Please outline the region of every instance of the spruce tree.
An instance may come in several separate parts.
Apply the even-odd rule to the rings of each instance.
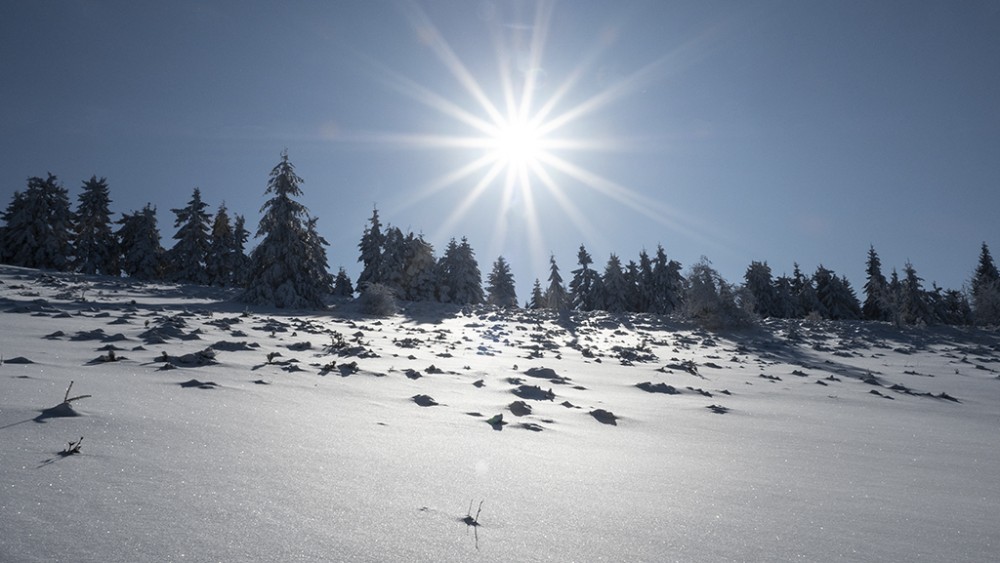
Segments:
[[[8,264],[14,264],[16,250],[21,248],[22,241],[20,237],[28,218],[24,211],[25,205],[25,194],[19,191],[15,191],[7,208],[0,217],[5,222],[0,231],[0,262]]]
[[[653,273],[653,263],[645,249],[640,252],[639,258],[638,271],[638,277],[636,281],[637,289],[636,312],[654,312],[656,301],[655,283]]]
[[[303,195],[299,185],[303,180],[296,175],[287,153],[283,152],[279,163],[272,169],[265,194],[274,194],[261,208],[262,215],[256,235],[263,238],[250,257],[249,282],[241,297],[245,302],[285,308],[323,308],[323,298],[332,288],[332,277],[326,269],[325,242],[316,232],[315,221],[310,219],[307,208],[294,199]]]
[[[235,233],[232,226],[225,203],[221,203],[216,213],[211,228],[211,237],[206,257],[205,269],[207,276],[207,284],[226,287],[236,284],[236,273],[240,265],[239,251]]]
[[[359,245],[360,255],[358,260],[362,265],[362,271],[359,276],[356,285],[357,291],[362,291],[366,285],[381,282],[380,275],[382,271],[382,257],[384,241],[377,208],[374,208],[370,221],[370,225],[366,226]]]
[[[420,236],[415,236],[411,233],[407,236],[406,249],[406,264],[404,273],[405,299],[411,301],[434,301],[437,282],[437,262],[434,256],[433,247]]]
[[[548,285],[545,294],[545,307],[550,309],[559,310],[566,308],[569,304],[568,295],[557,265],[554,254],[550,256],[550,271],[548,279]]]
[[[249,270],[249,258],[246,252],[246,245],[251,235],[245,226],[245,219],[242,214],[237,214],[234,218],[232,231],[233,235],[234,250],[235,254],[234,259],[235,264],[232,279],[232,284],[236,287],[245,287],[248,280]]]
[[[5,215],[6,227],[3,244],[9,263],[23,267],[65,270],[70,269],[73,252],[72,241],[73,220],[67,190],[60,185],[56,176],[49,173],[45,179],[38,177],[29,178],[27,188],[21,198],[17,197]]]
[[[354,293],[354,289],[351,280],[343,267],[340,267],[334,281],[333,295],[339,297],[351,297]]]
[[[484,302],[484,296],[481,273],[472,248],[466,237],[463,237],[458,247],[457,269],[455,275],[457,281],[453,302],[461,304],[480,304]]]
[[[592,311],[598,309],[602,306],[601,300],[600,278],[596,271],[589,266],[594,262],[582,243],[578,252],[578,263],[580,267],[572,272],[573,276],[569,285],[569,295],[573,310]]]
[[[529,309],[536,310],[545,308],[546,301],[545,300],[545,296],[539,279],[535,278],[531,293],[531,297],[526,306]]]
[[[652,268],[652,289],[653,297],[652,312],[659,314],[669,314],[680,308],[684,291],[684,279],[681,274],[681,264],[674,260],[669,260],[662,245],[658,245]]]
[[[161,239],[157,224],[156,209],[147,203],[142,210],[129,214],[124,214],[117,222],[120,226],[115,234],[118,240],[118,247],[122,253],[121,259],[122,269],[127,276],[144,281],[152,281],[162,279],[163,273],[163,259],[164,251],[160,243]]]
[[[508,308],[517,307],[517,301],[514,278],[506,261],[501,255],[493,264],[491,272],[487,277],[486,298],[487,303],[500,307]]]
[[[639,265],[634,261],[630,260],[626,266],[624,271],[625,293],[625,310],[631,312],[641,312],[640,304],[641,300],[639,287],[640,281],[640,272]]]
[[[78,205],[75,219],[75,269],[85,274],[97,274],[117,276],[121,273],[119,254],[112,226],[110,207],[109,187],[106,178],[93,176],[90,180],[84,182],[81,193],[78,197]]]
[[[763,318],[781,316],[775,290],[771,269],[766,262],[752,261],[744,276],[746,290],[751,296],[753,312]]]
[[[388,225],[383,240],[381,257],[376,278],[378,282],[391,290],[395,296],[401,297],[405,294],[404,283],[406,263],[406,239],[400,229]]]
[[[881,271],[881,262],[872,244],[869,250],[866,271],[866,282],[864,286],[865,299],[862,308],[862,316],[865,320],[886,321],[891,320],[891,313],[888,306],[888,290],[887,281]]]
[[[194,187],[191,198],[185,207],[171,210],[176,216],[174,226],[178,229],[173,238],[177,241],[174,246],[167,254],[167,263],[168,274],[174,281],[206,285],[209,280],[206,263],[208,257],[210,242],[211,216],[205,211],[207,204],[202,201],[199,187]]]
[[[901,291],[900,312],[902,322],[906,324],[927,324],[931,322],[930,309],[922,284],[922,278],[918,277],[912,264],[908,260],[904,266],[904,277],[901,283]]]
[[[612,252],[605,267],[600,286],[602,290],[603,301],[600,307],[609,312],[614,313],[619,313],[624,312],[627,308],[626,296],[627,290],[625,279],[620,259]]]
[[[988,248],[987,244],[983,242],[977,267],[973,275],[971,284],[972,304],[975,321],[982,325],[996,324],[1000,323],[1000,275]]]

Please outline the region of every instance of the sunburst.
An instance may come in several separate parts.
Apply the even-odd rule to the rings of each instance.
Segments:
[[[461,87],[465,101],[445,96],[373,60],[370,65],[381,70],[380,77],[395,89],[454,122],[468,133],[461,135],[438,133],[397,133],[370,135],[370,141],[418,148],[460,150],[472,155],[467,162],[426,183],[398,205],[401,210],[446,189],[460,187],[464,195],[434,233],[435,238],[451,235],[456,223],[491,189],[501,188],[502,197],[493,231],[492,247],[502,249],[507,235],[507,214],[515,209],[524,220],[531,245],[532,263],[547,260],[536,209],[536,190],[543,190],[560,207],[559,212],[592,240],[599,232],[568,194],[567,185],[608,198],[670,228],[694,234],[695,229],[683,227],[684,219],[667,206],[582,165],[580,155],[587,152],[618,152],[631,150],[636,143],[618,138],[582,137],[587,118],[666,74],[676,70],[690,45],[684,45],[583,101],[568,102],[571,94],[602,52],[609,47],[609,41],[598,41],[558,85],[542,85],[546,75],[541,70],[554,2],[537,2],[533,24],[516,28],[519,33],[530,30],[529,59],[524,70],[514,70],[509,56],[497,56],[500,91],[491,97],[422,9],[409,3],[406,16],[422,43],[429,47]],[[493,28],[493,39],[497,54],[513,51],[500,26]]]

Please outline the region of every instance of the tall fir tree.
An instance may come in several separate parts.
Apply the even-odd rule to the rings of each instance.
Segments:
[[[752,261],[744,276],[745,290],[749,293],[753,312],[763,318],[780,316],[779,306],[773,281],[771,269],[766,262]]]
[[[14,264],[15,251],[20,249],[19,229],[23,229],[23,225],[27,224],[27,216],[24,211],[25,203],[25,194],[20,191],[15,191],[5,211],[0,216],[4,222],[0,230],[0,263]]]
[[[681,307],[684,293],[684,279],[681,273],[681,264],[674,260],[669,260],[662,245],[658,245],[657,251],[653,261],[652,270],[652,291],[653,297],[652,312],[659,314],[669,314]]]
[[[537,310],[545,308],[546,303],[545,299],[545,295],[542,289],[541,283],[539,279],[535,278],[530,298],[526,306],[527,309]]]
[[[908,260],[904,266],[904,276],[901,282],[900,307],[901,321],[906,324],[928,324],[932,322],[928,301],[922,285],[923,278],[918,277],[915,268]]]
[[[596,271],[589,266],[594,262],[582,243],[578,252],[578,263],[580,267],[572,271],[573,276],[569,285],[569,295],[572,308],[581,311],[593,311],[602,307],[601,297],[600,278]]]
[[[370,224],[366,226],[359,245],[360,254],[358,261],[363,265],[356,284],[356,290],[360,292],[369,284],[381,282],[380,275],[382,271],[382,263],[383,247],[385,240],[382,231],[377,206],[373,211]]]
[[[1000,324],[1000,275],[988,248],[987,244],[983,241],[978,263],[971,282],[972,309],[976,323],[983,325]]]
[[[406,244],[406,238],[398,227],[387,226],[383,240],[381,256],[379,263],[379,270],[376,277],[379,283],[390,289],[396,297],[401,297],[405,295],[405,281],[406,255],[407,251]]]
[[[621,262],[617,255],[612,252],[605,267],[600,286],[602,290],[602,302],[600,308],[612,313],[620,313],[626,311],[627,307],[627,295],[628,291]]]
[[[121,270],[117,245],[112,226],[109,189],[106,178],[97,179],[96,175],[83,183],[82,191],[78,197],[78,204],[75,216],[75,269],[85,274],[98,274],[116,276],[120,275]]]
[[[250,259],[246,251],[246,245],[249,240],[250,234],[245,225],[245,219],[243,215],[239,214],[234,216],[233,225],[233,237],[235,256],[235,265],[232,280],[233,285],[237,287],[245,287],[248,280]]]
[[[233,227],[226,206],[223,202],[218,208],[212,221],[210,241],[205,260],[205,268],[208,284],[223,287],[236,285],[236,275],[241,261],[239,256],[240,252]]]
[[[881,261],[872,244],[868,253],[866,268],[866,282],[864,286],[865,299],[862,308],[862,318],[866,320],[881,321],[891,321],[891,312],[889,308],[888,283],[881,270]]]
[[[470,304],[479,304],[483,302],[484,298],[480,271],[470,244],[464,236],[460,244],[451,239],[439,263],[438,272],[439,279],[438,292],[438,299],[443,302],[463,305]]]
[[[118,241],[118,247],[122,253],[121,259],[122,269],[127,276],[144,281],[152,281],[162,279],[163,275],[163,260],[164,250],[161,245],[161,236],[157,225],[156,208],[147,203],[143,209],[129,214],[124,214],[117,222],[120,226],[115,234]]]
[[[73,218],[67,190],[60,185],[56,176],[49,173],[46,178],[34,177],[28,179],[27,188],[20,198],[16,195],[5,216],[6,226],[3,243],[8,262],[19,266],[60,270],[69,270],[72,264],[73,248],[72,242]]]
[[[175,281],[205,285],[210,281],[206,265],[210,243],[211,217],[206,211],[207,204],[202,201],[200,189],[195,186],[190,200],[185,207],[171,210],[176,216],[174,226],[178,229],[173,238],[177,241],[173,247],[167,254],[167,268],[169,277]]]
[[[545,292],[545,307],[550,309],[559,310],[566,309],[569,305],[569,301],[567,291],[563,283],[554,254],[550,256],[550,264],[548,281],[548,285]]]
[[[433,247],[421,236],[415,236],[411,233],[407,236],[406,249],[406,264],[404,273],[405,287],[404,299],[411,301],[434,301],[437,282],[437,262],[434,256]]]
[[[493,264],[491,272],[487,277],[486,298],[486,303],[500,307],[509,308],[517,307],[518,302],[516,294],[514,278],[509,266],[504,258],[501,255]]]
[[[327,261],[323,247],[326,243],[316,232],[315,221],[311,220],[307,209],[295,199],[303,194],[298,185],[304,181],[296,174],[286,152],[282,153],[280,162],[272,169],[265,193],[273,195],[261,208],[262,215],[256,235],[264,238],[250,256],[249,281],[241,299],[249,303],[269,305],[281,308],[324,308],[323,299],[332,289],[332,277],[326,268]]]

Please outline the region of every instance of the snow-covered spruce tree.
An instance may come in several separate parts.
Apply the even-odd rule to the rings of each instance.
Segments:
[[[118,241],[118,247],[122,253],[121,261],[122,269],[127,276],[140,280],[149,281],[162,279],[163,271],[163,257],[164,251],[160,243],[161,239],[157,224],[156,209],[147,203],[143,209],[129,214],[124,214],[117,222],[120,226],[115,234]]]
[[[518,304],[515,287],[515,283],[514,278],[509,266],[504,258],[501,255],[493,264],[491,272],[487,277],[487,284],[486,291],[487,293],[486,302],[499,307],[510,308],[515,308]]]
[[[600,276],[589,266],[594,262],[582,243],[578,252],[578,263],[581,267],[572,271],[573,276],[569,285],[569,298],[573,309],[583,311],[591,311],[599,309],[603,305],[601,298]]]
[[[734,288],[711,266],[711,262],[703,256],[700,261],[692,266],[686,278],[686,286],[681,311],[685,317],[694,321],[703,327],[714,330],[749,325],[752,321],[749,314],[736,303]]]
[[[339,297],[351,297],[354,293],[353,285],[344,268],[340,267],[334,281],[333,295]]]
[[[793,262],[793,269],[792,286],[796,301],[796,318],[804,318],[814,316],[822,316],[823,312],[823,308],[818,298],[816,290],[812,278],[806,276],[802,273],[798,264]]]
[[[568,295],[558,268],[554,254],[550,256],[550,271],[548,279],[548,285],[545,294],[545,307],[554,310],[563,310],[569,306],[569,302]]]
[[[682,304],[684,292],[684,279],[681,273],[681,264],[674,260],[669,260],[662,245],[658,245],[657,251],[653,262],[652,277],[652,290],[654,297],[653,312],[659,314],[670,314],[679,308]]]
[[[917,276],[916,270],[908,260],[904,266],[904,277],[901,281],[900,308],[901,319],[903,323],[912,325],[919,324],[929,324],[933,322],[926,294],[922,286],[923,279]]]
[[[960,291],[952,289],[946,290],[941,294],[941,288],[935,287],[934,294],[934,314],[938,322],[950,325],[970,325],[974,323],[974,317],[966,295]]]
[[[3,245],[10,264],[26,267],[67,270],[71,267],[73,254],[72,239],[73,220],[67,190],[58,183],[57,177],[49,173],[45,179],[38,177],[29,178],[27,188],[20,199],[16,194],[11,206],[5,214],[6,227]]]
[[[15,249],[15,236],[18,231],[10,226],[16,224],[20,219],[25,202],[24,194],[19,191],[15,191],[5,211],[0,216],[5,223],[0,227],[0,262],[9,264],[13,264],[13,256]]]
[[[404,289],[406,261],[406,238],[398,227],[387,226],[383,241],[381,258],[377,275],[379,282],[394,293],[398,297],[402,297],[405,293]]]
[[[820,265],[813,277],[815,287],[816,297],[820,305],[818,311],[823,318],[835,320],[855,320],[860,318],[860,307],[853,289],[845,278],[838,277],[834,272]]]
[[[359,245],[360,255],[357,262],[362,263],[362,271],[359,276],[356,285],[357,292],[363,291],[365,285],[372,283],[379,283],[381,280],[379,276],[382,269],[381,265],[384,241],[384,236],[382,232],[377,207],[375,207],[369,225],[366,226]]]
[[[774,288],[775,286],[775,299],[777,311],[776,316],[780,318],[795,318],[796,304],[792,289],[792,279],[786,275],[782,275],[775,279]]]
[[[232,229],[235,255],[235,264],[232,276],[232,285],[236,287],[245,287],[249,273],[249,258],[246,252],[246,245],[251,235],[245,226],[245,219],[242,214],[237,214],[234,218]]]
[[[625,310],[631,312],[641,312],[640,307],[640,300],[639,286],[640,276],[639,265],[631,259],[624,269],[625,295]]]
[[[272,169],[265,194],[274,194],[261,208],[262,215],[256,236],[264,238],[251,254],[247,287],[240,298],[245,302],[292,309],[323,308],[323,297],[331,291],[332,277],[326,269],[325,242],[315,231],[315,222],[310,219],[306,208],[294,199],[302,195],[299,185],[303,180],[296,175],[286,151],[282,153],[280,162]]]
[[[627,289],[620,259],[612,252],[606,265],[601,281],[602,295],[603,299],[600,308],[608,312],[615,313],[620,313],[626,311],[627,307],[626,302]]]
[[[171,210],[175,215],[174,227],[178,229],[173,238],[178,242],[166,254],[166,267],[168,277],[174,281],[204,285],[208,283],[206,264],[210,243],[211,216],[205,210],[208,206],[202,200],[199,188],[194,187],[191,198],[185,207]]]
[[[987,244],[983,242],[977,267],[971,281],[972,306],[975,322],[981,325],[1000,324],[1000,275],[988,248]]]
[[[404,299],[411,301],[434,301],[437,284],[437,261],[434,256],[433,247],[420,236],[415,236],[411,233],[407,236],[406,247],[406,262],[404,279],[405,290]]]
[[[872,244],[868,253],[866,272],[866,282],[863,288],[865,294],[865,298],[862,308],[862,318],[866,320],[881,321],[891,321],[891,312],[889,308],[888,283],[881,271],[881,262]]]
[[[539,279],[535,278],[531,293],[531,297],[527,303],[525,308],[536,310],[545,308],[545,296]]]
[[[106,178],[93,176],[90,180],[84,182],[78,200],[78,205],[75,217],[75,269],[81,273],[118,276],[121,270],[117,242],[113,233],[110,206],[109,188]]]
[[[227,287],[235,284],[235,275],[240,262],[235,233],[232,226],[224,201],[218,208],[211,226],[211,237],[206,256],[205,268],[208,285]]]
[[[458,245],[454,288],[454,296],[452,302],[460,304],[469,304],[474,305],[483,303],[485,298],[482,283],[482,276],[473,249],[465,236]]]
[[[644,249],[639,254],[638,270],[636,284],[636,301],[635,305],[636,311],[642,313],[653,312],[654,306],[656,299],[653,274],[653,264],[648,252]]]
[[[744,287],[750,298],[751,303],[748,304],[754,313],[762,318],[773,317],[779,317],[780,315],[771,269],[766,262],[752,261],[744,276]]]

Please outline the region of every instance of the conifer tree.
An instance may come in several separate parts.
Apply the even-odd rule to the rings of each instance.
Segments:
[[[599,309],[602,305],[601,298],[600,278],[596,271],[589,266],[594,262],[582,243],[578,252],[578,263],[580,267],[572,272],[573,276],[569,285],[569,295],[573,310],[590,311]]]
[[[293,198],[303,195],[299,185],[303,180],[296,174],[286,152],[281,153],[281,161],[272,169],[265,194],[274,194],[261,208],[262,215],[256,235],[263,238],[250,257],[249,282],[241,297],[244,302],[276,306],[280,308],[323,308],[323,298],[332,288],[332,278],[327,269],[327,261],[323,247],[327,243],[316,232],[315,221],[309,217],[307,208]]]
[[[379,261],[379,269],[375,279],[380,283],[392,291],[395,296],[401,297],[405,294],[404,285],[405,281],[406,255],[407,251],[405,238],[401,230],[397,227],[387,226],[383,241],[381,257]]]
[[[406,249],[406,262],[404,279],[405,292],[403,297],[410,301],[429,301],[434,300],[437,283],[437,262],[434,256],[433,247],[420,236],[415,236],[411,233],[407,236]]]
[[[971,284],[972,304],[975,321],[982,325],[996,324],[1000,323],[1000,275],[988,248],[987,244],[983,242],[977,267],[973,275]]]
[[[5,211],[0,216],[5,223],[0,227],[0,262],[8,264],[12,264],[16,241],[14,237],[15,231],[11,229],[10,225],[15,224],[19,219],[23,212],[24,203],[24,194],[19,191],[15,191]]]
[[[351,280],[343,267],[340,267],[334,281],[333,295],[339,297],[351,297],[354,293],[354,289]]]
[[[205,268],[208,284],[223,287],[234,285],[236,281],[236,275],[241,261],[239,256],[240,252],[235,233],[232,226],[225,203],[221,203],[214,217],[211,228],[211,236],[206,258]]]
[[[6,226],[4,233],[3,247],[9,263],[23,267],[65,270],[70,269],[73,252],[72,241],[73,220],[67,190],[60,185],[56,176],[49,173],[45,179],[38,177],[29,178],[27,188],[21,197],[16,195],[5,216]]]
[[[251,235],[245,226],[245,219],[242,214],[238,214],[234,217],[232,230],[235,256],[234,255],[235,264],[232,279],[232,284],[236,287],[245,287],[248,280],[250,259],[246,252],[246,245]]]
[[[642,312],[640,308],[640,303],[641,299],[639,286],[640,280],[640,274],[639,265],[631,259],[624,269],[625,295],[625,310],[631,312]]]
[[[636,312],[654,312],[656,301],[655,285],[653,273],[653,262],[644,248],[639,254],[638,274],[636,282],[637,287]]]
[[[357,291],[362,291],[366,285],[381,282],[380,274],[382,270],[382,260],[383,246],[385,240],[381,228],[377,207],[375,207],[370,221],[370,225],[366,226],[359,245],[360,255],[358,260],[362,265],[362,271],[359,276],[356,285]]]
[[[752,261],[744,276],[746,290],[749,294],[753,312],[763,318],[779,316],[779,309],[771,269],[766,262]]]
[[[602,291],[603,302],[600,308],[612,313],[620,313],[626,311],[626,299],[627,289],[624,274],[620,260],[613,252],[609,258],[600,284]]]
[[[124,214],[117,222],[120,226],[115,234],[118,240],[118,247],[122,253],[122,269],[127,276],[140,280],[149,281],[162,279],[163,273],[163,260],[164,250],[161,245],[161,239],[157,224],[156,208],[147,203],[143,209],[129,214]]]
[[[550,255],[550,271],[548,279],[548,285],[545,294],[545,307],[550,309],[559,310],[566,308],[569,304],[568,295],[558,268],[554,255]]]
[[[93,176],[90,180],[84,182],[81,193],[78,197],[75,225],[75,269],[86,274],[97,274],[118,276],[121,270],[117,245],[112,227],[109,190],[106,178]]]
[[[922,278],[918,277],[912,264],[908,260],[904,266],[904,277],[901,281],[900,307],[901,321],[906,324],[927,324],[932,322],[930,310],[922,283]]]
[[[865,299],[862,308],[862,316],[865,320],[886,321],[891,320],[891,313],[889,309],[889,302],[887,281],[881,271],[881,262],[872,244],[868,254],[866,273],[866,282],[864,286]]]
[[[455,291],[453,302],[461,304],[480,304],[484,302],[484,296],[481,273],[472,248],[466,237],[463,237],[458,247],[458,254]]]
[[[487,277],[486,298],[487,303],[500,307],[508,308],[517,307],[518,301],[517,301],[514,278],[509,266],[504,258],[501,255],[493,264],[491,272]]]
[[[681,275],[681,264],[674,260],[668,260],[662,245],[658,245],[652,268],[652,290],[654,298],[652,309],[656,314],[669,314],[680,308],[684,292],[684,279]]]
[[[201,200],[200,188],[195,187],[191,199],[185,207],[171,210],[176,216],[174,226],[178,229],[173,238],[177,241],[172,249],[167,253],[168,271],[171,279],[182,282],[198,284],[209,283],[206,263],[209,252],[211,217],[205,210],[208,205]]]
[[[531,293],[531,297],[526,306],[529,309],[536,310],[545,308],[546,302],[539,278],[535,278]]]

